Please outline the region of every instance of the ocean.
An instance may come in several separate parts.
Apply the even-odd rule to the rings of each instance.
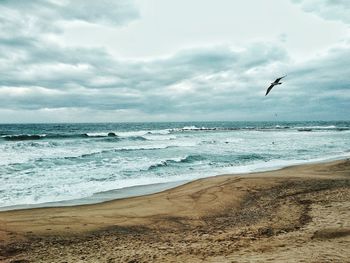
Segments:
[[[199,122],[139,123],[56,124],[0,124],[0,206],[1,210],[36,206],[99,202],[114,198],[158,191],[169,187],[200,178],[227,173],[243,173],[277,169],[289,165],[350,157],[350,121],[326,122]]]

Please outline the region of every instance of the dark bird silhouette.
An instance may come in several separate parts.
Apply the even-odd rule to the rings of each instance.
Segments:
[[[275,85],[281,85],[282,83],[283,82],[278,82],[285,77],[287,76],[285,74],[285,76],[278,78],[273,82],[271,83],[266,92],[265,96],[269,94],[269,93]]]

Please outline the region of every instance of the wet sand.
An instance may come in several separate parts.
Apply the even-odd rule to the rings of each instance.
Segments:
[[[202,179],[156,194],[111,201],[99,204],[52,208],[40,208],[0,212],[0,262],[138,262],[350,262],[350,159],[320,164],[313,164],[289,167],[277,171],[240,175],[225,175]]]

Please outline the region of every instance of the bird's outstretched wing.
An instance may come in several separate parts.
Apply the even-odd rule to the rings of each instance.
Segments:
[[[276,83],[277,83],[282,79],[288,75],[285,75],[285,76],[278,78],[273,82]]]
[[[273,84],[271,84],[268,88],[266,92],[265,96],[268,95],[271,90],[275,85]]]

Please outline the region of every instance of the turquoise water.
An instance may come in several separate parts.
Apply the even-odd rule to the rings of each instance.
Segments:
[[[86,124],[42,124],[0,125],[0,207],[61,201],[87,198],[101,192],[135,186],[190,180],[225,173],[237,173],[271,169],[311,161],[350,157],[350,122],[194,122],[178,123],[122,123]]]

